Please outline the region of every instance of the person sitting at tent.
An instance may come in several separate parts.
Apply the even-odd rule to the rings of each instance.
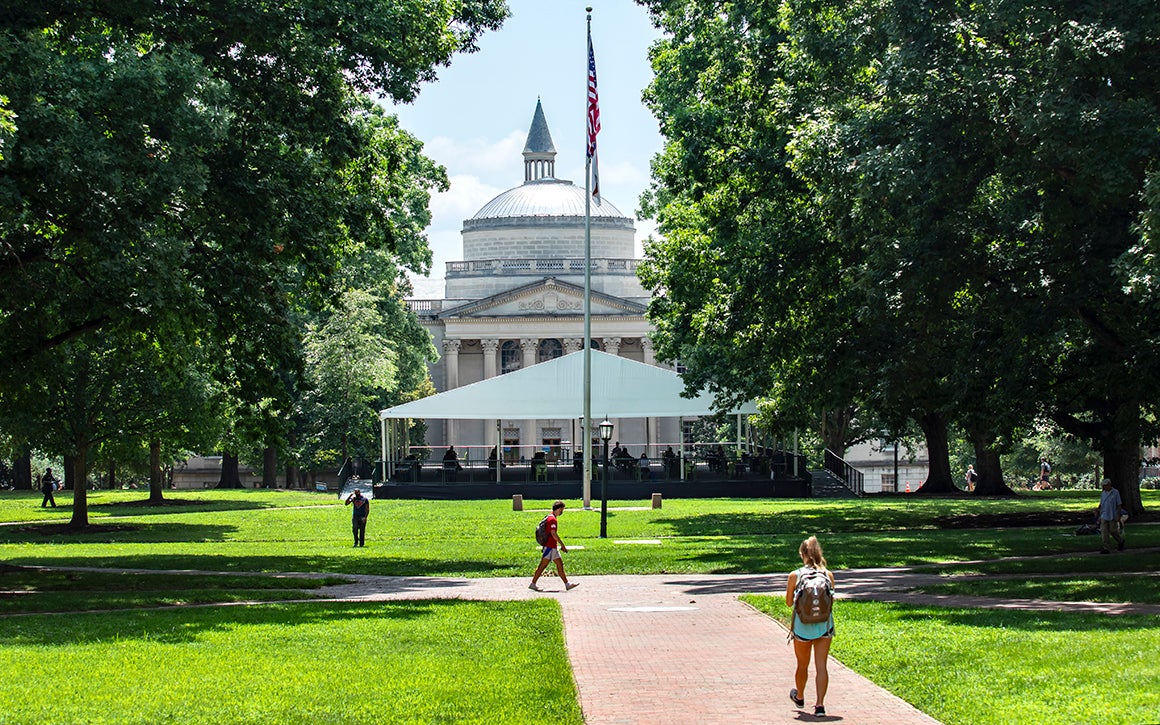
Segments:
[[[670,478],[678,478],[678,457],[673,450],[672,446],[668,446],[662,454],[662,460],[666,475]]]
[[[646,476],[651,481],[655,481],[655,474],[651,470],[651,462],[646,452],[642,452],[638,462],[638,480],[645,480]]]
[[[615,467],[620,470],[626,473],[632,473],[637,460],[627,451],[627,448],[619,448],[619,454],[613,457]]]
[[[493,471],[495,470],[498,458],[498,446],[493,446],[488,456],[488,468]],[[505,463],[500,462],[501,469],[507,466]]]
[[[450,446],[443,457],[444,467],[446,469],[452,468],[457,471],[462,470],[462,466],[459,462],[457,453],[454,448],[454,446]],[[449,464],[454,464],[453,466]]]

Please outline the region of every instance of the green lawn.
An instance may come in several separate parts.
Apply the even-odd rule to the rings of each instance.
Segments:
[[[836,633],[832,653],[840,661],[947,725],[971,725],[989,723],[1155,723],[1160,712],[1160,666],[1155,658],[1160,649],[1160,628],[1155,617],[970,609],[947,609],[845,600],[835,602]],[[782,598],[754,596],[745,598],[760,609],[783,620],[787,609]]]
[[[513,603],[438,601],[364,604],[322,603],[158,610],[115,614],[41,615],[7,620],[0,624],[0,665],[7,676],[0,692],[0,723],[257,723],[519,723],[548,722],[581,725],[582,719],[564,648],[558,603],[545,599]]]
[[[16,686],[0,693],[0,722],[351,722],[363,720],[364,702],[383,722],[581,722],[556,608],[553,602],[342,604],[307,601],[318,582],[272,575],[276,572],[462,576],[529,576],[539,557],[531,534],[550,502],[525,500],[525,511],[514,512],[508,500],[469,502],[374,501],[365,549],[350,546],[350,511],[332,494],[268,491],[169,491],[164,507],[142,506],[146,491],[99,491],[90,493],[90,531],[68,533],[71,497],[58,495],[59,509],[41,510],[39,493],[0,494],[0,561],[6,564],[226,572],[228,576],[0,570],[0,613],[67,611],[69,615],[0,616],[0,671],[86,673],[67,698],[45,693],[35,677],[15,678]],[[946,582],[969,593],[1155,602],[1154,583],[1109,574],[1158,569],[1160,553],[1138,550],[1160,546],[1160,524],[1130,524],[1128,555],[1093,556],[1099,538],[1071,535],[1094,507],[1097,492],[1064,492],[1005,500],[931,500],[906,496],[850,501],[670,499],[657,511],[638,501],[610,501],[607,541],[598,538],[599,514],[571,501],[560,523],[570,574],[784,572],[798,566],[797,546],[805,535],[818,534],[834,569],[924,564],[944,574],[1016,574],[1022,581]],[[947,723],[1091,721],[1098,712],[1121,722],[1149,721],[1138,707],[1160,712],[1154,696],[1160,664],[1139,652],[1160,652],[1157,619],[929,609],[842,601],[836,657]],[[175,609],[174,603],[267,603]],[[541,657],[558,664],[537,673],[527,662]],[[1160,492],[1144,491],[1145,506],[1160,507]],[[616,542],[657,538],[659,546]]]

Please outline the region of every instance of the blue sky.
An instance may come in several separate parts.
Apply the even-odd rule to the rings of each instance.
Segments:
[[[598,141],[602,195],[627,215],[634,216],[640,193],[648,187],[650,159],[663,147],[655,119],[641,101],[641,93],[652,79],[646,51],[660,34],[650,23],[647,12],[630,0],[598,0],[590,3],[559,0],[507,0],[512,14],[500,30],[483,36],[478,53],[456,56],[448,68],[440,69],[439,80],[424,87],[414,104],[394,106],[403,127],[425,143],[425,154],[447,168],[452,190],[432,198],[433,221],[427,235],[435,257],[430,280],[415,279],[415,297],[440,297],[446,261],[462,260],[461,223],[496,195],[523,182],[522,152],[537,100],[541,101],[556,149],[556,176],[583,186],[586,88],[586,5],[593,7],[593,40],[597,68],[602,128]],[[637,247],[654,230],[651,220],[637,221]]]

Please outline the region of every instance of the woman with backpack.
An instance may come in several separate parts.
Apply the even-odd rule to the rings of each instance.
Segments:
[[[817,692],[814,716],[825,716],[824,700],[828,686],[828,655],[834,633],[832,610],[834,583],[833,573],[829,571],[819,541],[813,535],[800,544],[799,551],[803,566],[789,574],[786,592],[786,604],[793,608],[791,633],[796,660],[795,687],[789,691],[790,698],[799,709],[805,706],[804,694],[811,656],[815,659],[815,688]]]

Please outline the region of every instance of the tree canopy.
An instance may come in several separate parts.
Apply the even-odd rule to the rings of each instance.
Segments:
[[[787,411],[850,411],[853,417],[891,433],[917,423],[925,433],[932,466],[925,490],[952,488],[946,443],[948,425],[958,426],[975,443],[984,494],[1003,490],[998,455],[1039,416],[1053,420],[1103,453],[1107,473],[1138,510],[1138,445],[1154,435],[1156,294],[1151,287],[1156,211],[1155,175],[1160,149],[1160,65],[1160,9],[1142,0],[1107,6],[1061,1],[1031,6],[998,0],[970,3],[915,0],[784,0],[780,3],[641,0],[668,35],[651,50],[656,79],[646,94],[667,139],[643,204],[657,215],[664,239],[650,245],[642,279],[660,293],[650,311],[658,326],[658,353],[687,365],[689,386],[720,385],[745,395],[762,394]]]
[[[380,270],[393,285],[405,269],[424,272],[432,260],[423,235],[430,191],[446,187],[445,173],[420,154],[421,145],[380,110],[374,98],[408,101],[457,53],[473,51],[481,33],[498,27],[508,12],[502,0],[459,0],[409,3],[221,0],[196,6],[144,0],[87,2],[41,0],[0,9],[0,197],[0,406],[11,413],[4,422],[20,438],[46,434],[36,390],[63,396],[80,389],[87,358],[131,366],[122,356],[146,353],[141,340],[180,339],[203,350],[219,396],[247,420],[230,428],[264,440],[283,434],[302,366],[301,333],[306,321],[338,300],[343,261],[362,254],[380,255]]]

